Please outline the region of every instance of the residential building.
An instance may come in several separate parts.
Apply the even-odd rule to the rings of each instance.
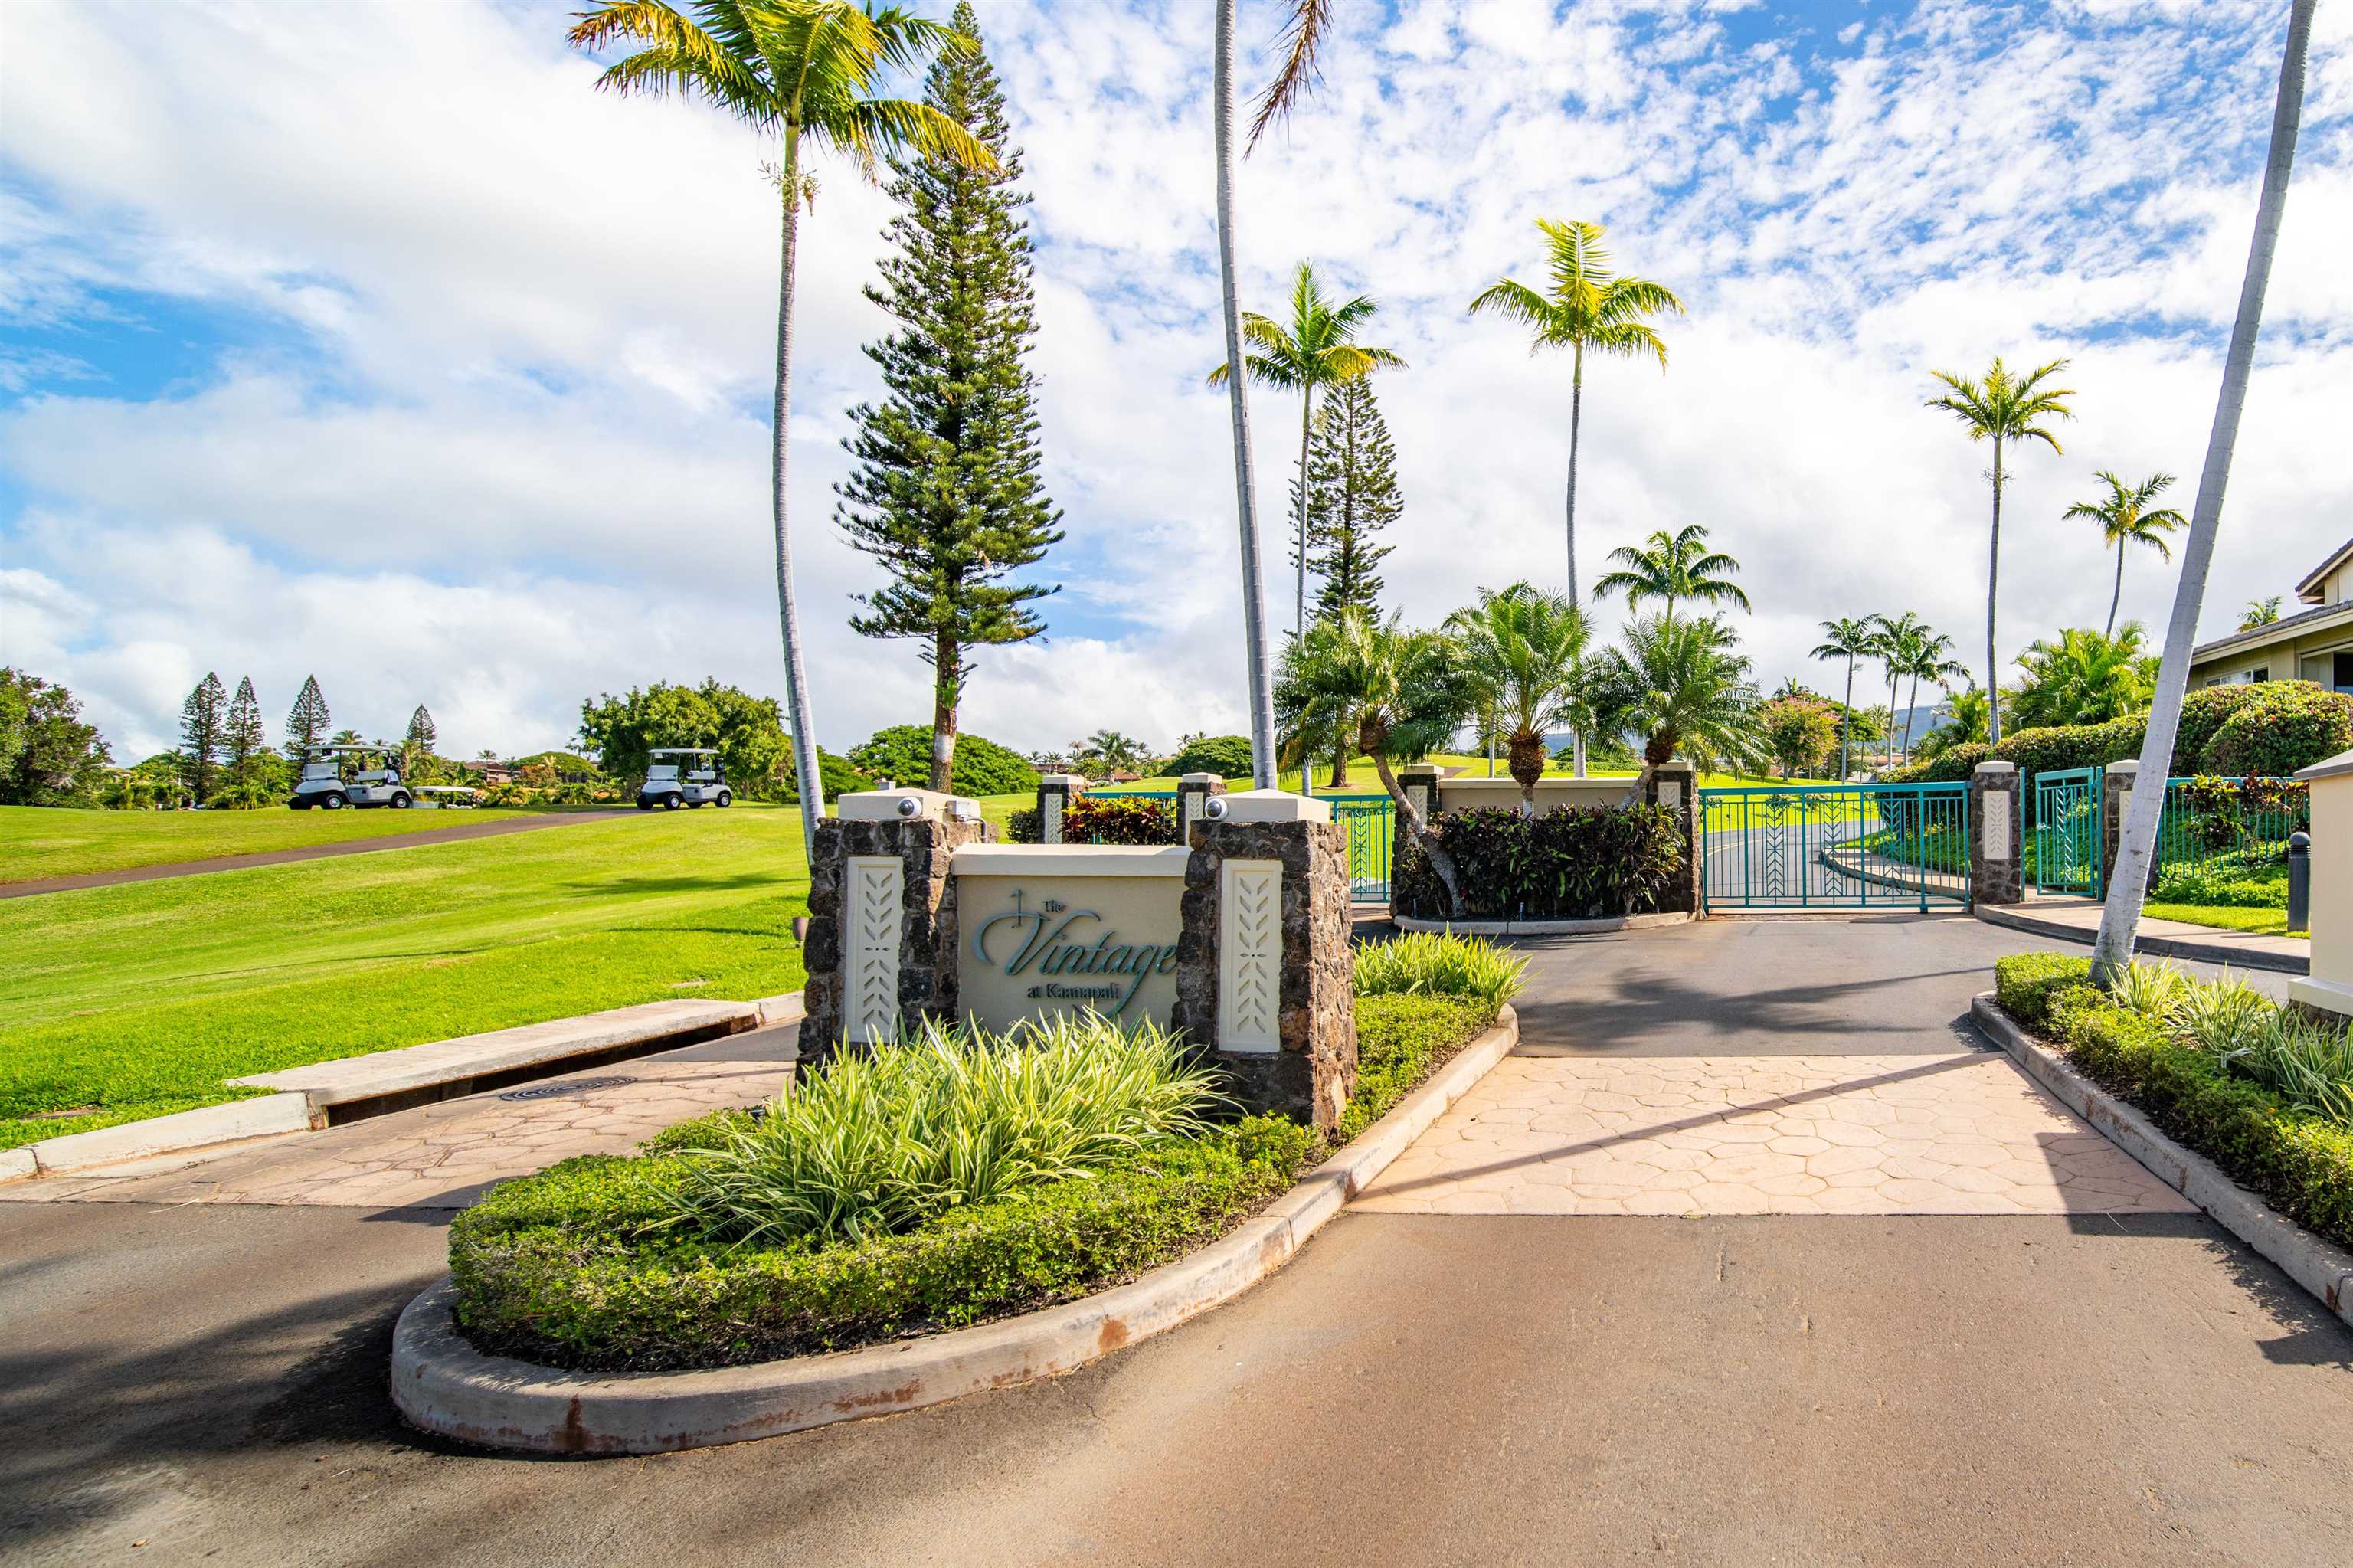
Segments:
[[[2295,593],[2306,609],[2267,625],[2253,628],[2200,646],[2193,652],[2189,684],[2193,687],[2271,680],[2308,680],[2339,692],[2353,694],[2353,540],[2348,540],[2297,584]]]

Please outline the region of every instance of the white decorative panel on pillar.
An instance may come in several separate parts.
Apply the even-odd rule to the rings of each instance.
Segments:
[[[1060,791],[1046,791],[1041,798],[1040,842],[1047,844],[1060,844],[1062,841],[1061,823],[1064,797]]]
[[[1989,861],[2007,861],[2011,858],[2010,839],[2012,828],[2011,795],[2005,789],[1989,789],[1980,796],[1981,803],[1984,857]]]
[[[1680,810],[1682,804],[1682,783],[1678,780],[1662,779],[1659,781],[1657,789],[1658,804],[1664,808]]]
[[[1180,842],[1188,842],[1193,826],[1201,820],[1205,808],[1206,796],[1198,790],[1182,790],[1182,817]]]
[[[899,996],[904,866],[898,856],[852,856],[846,861],[843,905],[844,1024],[846,1037],[855,1042],[895,1038],[901,1026]]]
[[[1222,864],[1220,894],[1218,1048],[1230,1052],[1271,1054],[1280,1048],[1281,980],[1282,957],[1282,864],[1279,861],[1228,860]]]

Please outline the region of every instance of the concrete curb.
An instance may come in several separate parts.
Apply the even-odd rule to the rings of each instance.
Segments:
[[[806,1015],[803,991],[797,991],[757,999],[753,1004],[757,1010],[759,1024],[763,1027],[802,1021]]]
[[[0,1151],[0,1183],[32,1177],[38,1173],[37,1159],[29,1146],[22,1146]]]
[[[753,1365],[691,1372],[607,1374],[564,1372],[475,1351],[456,1330],[454,1286],[447,1277],[412,1300],[396,1329],[390,1376],[395,1404],[411,1423],[429,1432],[491,1447],[546,1453],[641,1455],[756,1439],[844,1420],[916,1409],[975,1393],[1066,1372],[1221,1305],[1273,1272],[1514,1047],[1519,1035],[1516,1012],[1506,1007],[1497,1022],[1385,1117],[1252,1219],[1209,1245],[1133,1282],[1060,1307],[906,1343]]]
[[[1688,924],[1699,917],[1686,912],[1669,912],[1607,918],[1556,920],[1434,920],[1393,914],[1390,921],[1403,930],[1482,936],[1588,935]]]
[[[23,1169],[21,1160],[0,1162],[0,1180],[68,1172],[144,1157],[269,1136],[310,1130],[316,1123],[303,1094],[280,1093],[201,1107],[40,1141],[7,1153],[31,1156],[35,1169]]]
[[[2271,1209],[2209,1160],[2177,1144],[2137,1110],[2076,1072],[2054,1051],[2024,1033],[1988,991],[1973,998],[1970,1020],[2055,1096],[2152,1172],[2309,1291],[2340,1319],[2353,1327],[2353,1255],[2313,1234]]]
[[[2308,976],[2310,959],[2176,938],[2136,933],[2134,951],[2145,955],[2185,959],[2233,967]],[[1974,912],[1979,920],[2029,933],[2051,937],[2089,946],[2095,941],[2096,934],[2067,924],[2021,914],[2010,906],[1978,906]]]

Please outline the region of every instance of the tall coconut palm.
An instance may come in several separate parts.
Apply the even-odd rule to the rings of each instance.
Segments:
[[[2159,471],[2137,486],[2128,485],[2110,471],[2099,471],[2095,476],[2107,486],[2109,494],[2097,502],[2073,503],[2063,515],[2067,519],[2085,519],[2101,524],[2105,545],[2116,550],[2116,564],[2111,604],[2105,634],[2114,636],[2119,605],[2126,544],[2136,543],[2157,549],[2162,560],[2171,559],[2165,535],[2186,525],[2187,521],[2176,509],[2154,507],[2155,498],[2173,483],[2173,476]]]
[[[1889,758],[1894,758],[1896,743],[1895,728],[1902,669],[1911,657],[1914,647],[1930,629],[1915,612],[1906,611],[1894,618],[1877,614],[1871,618],[1875,636],[1873,655],[1882,662],[1890,694],[1888,735],[1884,737]]]
[[[1523,787],[1523,814],[1535,814],[1535,788],[1548,761],[1545,734],[1577,715],[1577,687],[1588,629],[1581,613],[1562,595],[1546,593],[1523,581],[1498,592],[1482,591],[1478,605],[1457,612],[1446,623],[1479,690],[1481,711],[1489,731],[1507,747],[1510,775]]]
[[[880,159],[904,149],[986,170],[997,166],[990,152],[955,120],[919,102],[872,95],[885,75],[917,70],[936,51],[965,47],[962,34],[892,6],[862,7],[844,0],[695,0],[683,12],[659,0],[620,0],[581,15],[566,37],[574,46],[595,52],[622,39],[645,46],[606,68],[597,87],[619,94],[699,96],[780,143],[781,258],[771,449],[772,508],[777,596],[805,848],[814,857],[816,824],[824,812],[823,787],[794,594],[786,499],[791,359],[799,211],[815,188],[803,164],[804,146],[839,154],[870,179]]]
[[[1661,616],[1639,617],[1627,627],[1619,644],[1601,652],[1587,677],[1592,683],[1596,727],[1607,733],[1634,732],[1644,736],[1642,777],[1679,753],[1704,769],[1761,768],[1768,763],[1767,749],[1756,715],[1757,694],[1750,680],[1751,661],[1733,651],[1737,641],[1731,630],[1709,617],[1671,621]]]
[[[1637,612],[1647,598],[1663,600],[1665,620],[1672,620],[1677,599],[1702,600],[1715,605],[1728,601],[1753,614],[1753,608],[1742,589],[1728,579],[1741,569],[1738,561],[1727,554],[1709,550],[1704,543],[1710,531],[1705,525],[1694,524],[1671,535],[1663,530],[1652,532],[1642,547],[1620,546],[1608,557],[1619,566],[1594,584],[1597,599],[1617,591],[1625,593],[1630,612]]]
[[[1532,330],[1531,352],[1565,347],[1572,353],[1572,397],[1565,513],[1568,599],[1579,607],[1575,523],[1577,461],[1581,423],[1583,361],[1588,352],[1609,357],[1655,357],[1662,372],[1666,366],[1666,345],[1646,318],[1685,310],[1680,299],[1662,283],[1612,273],[1613,260],[1603,245],[1605,228],[1595,223],[1536,219],[1546,238],[1548,287],[1543,291],[1506,276],[1472,299],[1469,311],[1499,313]],[[1574,768],[1579,778],[1586,775],[1585,736],[1580,729],[1574,737]]]
[[[1363,294],[1335,305],[1324,297],[1309,262],[1301,262],[1295,275],[1288,326],[1256,313],[1242,313],[1242,335],[1255,350],[1243,359],[1250,378],[1262,386],[1298,392],[1302,396],[1297,517],[1294,634],[1304,629],[1307,470],[1314,397],[1317,390],[1388,368],[1404,368],[1405,362],[1389,349],[1355,344],[1354,334],[1378,309],[1377,302]],[[1209,385],[1222,386],[1230,373],[1230,360],[1209,372]]]
[[[1820,622],[1826,639],[1812,651],[1810,657],[1828,660],[1844,659],[1846,665],[1845,691],[1841,717],[1839,780],[1843,781],[1848,777],[1854,673],[1857,661],[1873,655],[1876,648],[1876,637],[1869,619],[1841,618]]]
[[[2244,279],[2226,357],[2220,396],[2200,477],[2140,762],[2143,777],[2162,779],[2169,768],[2227,481],[2246,395],[2272,262],[2275,252],[2299,130],[2306,57],[2316,0],[2292,0],[2266,165]],[[2166,789],[2132,789],[2120,835],[2116,874],[2110,880],[2094,955],[2094,977],[2106,984],[2128,966]]]
[[[1451,916],[1460,918],[1465,910],[1455,865],[1440,835],[1396,779],[1394,764],[1421,759],[1448,740],[1475,711],[1479,690],[1459,649],[1443,633],[1408,631],[1396,618],[1385,623],[1351,606],[1313,624],[1287,647],[1275,697],[1283,735],[1313,741],[1343,730],[1353,732],[1356,749],[1371,758],[1402,830],[1417,842],[1447,894]]]
[[[1914,721],[1916,711],[1919,683],[1924,677],[1944,686],[1952,676],[1968,674],[1967,666],[1951,657],[1952,639],[1925,628],[1907,641],[1902,652],[1901,673],[1910,679],[1910,696],[1905,707],[1902,757],[1905,762],[1911,761]]]
[[[2006,444],[2039,440],[2059,453],[2061,445],[2043,421],[2074,417],[2066,401],[2074,391],[2044,384],[2066,367],[2066,359],[2051,361],[2022,376],[2013,375],[1998,355],[1983,378],[1974,379],[1940,369],[1930,373],[1948,389],[1925,406],[1951,412],[1962,422],[1970,440],[1992,442],[1992,498],[1986,643],[1991,700],[1989,712],[1989,744],[2000,742],[2000,724],[1998,677],[2000,668],[1996,649],[2000,520]]]

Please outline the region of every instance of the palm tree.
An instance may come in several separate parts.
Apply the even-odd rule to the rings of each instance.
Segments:
[[[1851,728],[1854,672],[1857,659],[1872,656],[1876,651],[1875,636],[1869,620],[1843,618],[1820,621],[1826,640],[1813,650],[1810,656],[1817,659],[1844,659],[1847,666],[1844,701],[1841,707],[1840,744],[1840,781],[1845,781],[1849,769],[1849,733]]]
[[[2026,673],[2013,698],[2013,714],[2021,727],[2100,724],[2145,711],[2155,689],[2158,660],[2147,652],[2145,630],[2137,621],[2127,621],[2112,636],[2084,629],[2063,629],[2056,641],[2039,640],[2030,644],[2018,660]]]
[[[1636,612],[1645,599],[1663,599],[1665,619],[1671,620],[1678,599],[1704,600],[1713,604],[1727,600],[1752,613],[1753,609],[1745,593],[1728,579],[1741,569],[1736,559],[1725,553],[1708,551],[1704,542],[1710,530],[1694,523],[1672,536],[1662,529],[1649,535],[1644,547],[1620,547],[1608,557],[1620,567],[1605,575],[1595,584],[1596,599],[1624,591],[1630,612]]]
[[[2273,259],[2276,249],[2300,124],[2306,57],[2316,0],[2292,0],[2266,165],[2243,281],[2186,546],[2140,761],[2148,778],[2164,778],[2177,736],[2206,581],[2217,537],[2223,497],[2243,408]],[[2094,980],[2107,985],[2129,965],[2165,792],[2164,789],[2132,790],[2119,841],[2117,871],[2110,880],[2093,964]]]
[[[1335,306],[1324,298],[1309,262],[1301,262],[1295,274],[1289,328],[1258,313],[1242,313],[1242,334],[1256,350],[1243,359],[1251,379],[1263,386],[1301,392],[1302,401],[1297,517],[1295,633],[1304,627],[1307,462],[1315,390],[1372,374],[1376,369],[1404,368],[1405,362],[1389,349],[1355,344],[1355,332],[1379,308],[1371,297],[1360,295]],[[1209,373],[1209,385],[1223,385],[1230,373],[1230,360]]]
[[[1956,694],[1946,688],[1951,710],[1946,721],[1921,739],[1920,754],[1924,759],[1959,745],[1984,742],[1989,705],[1984,689],[1973,684]]]
[[[1576,715],[1580,667],[1588,632],[1584,618],[1565,596],[1543,593],[1523,581],[1498,592],[1482,591],[1479,604],[1458,612],[1446,622],[1479,689],[1479,708],[1490,734],[1501,739],[1508,749],[1510,775],[1523,787],[1523,814],[1535,813],[1535,788],[1548,761],[1545,733]]]
[[[1915,612],[1907,611],[1894,619],[1881,614],[1871,618],[1874,632],[1873,654],[1882,662],[1890,694],[1886,757],[1893,760],[1896,755],[1895,727],[1898,693],[1903,669],[1912,657],[1914,648],[1930,629]]]
[[[2260,599],[2251,599],[2246,605],[2237,630],[2244,631],[2276,623],[2281,618],[2284,595],[2276,595]]]
[[[1911,695],[1906,706],[1902,756],[1905,763],[1911,761],[1913,720],[1916,712],[1918,685],[1923,676],[1943,686],[1952,676],[1968,674],[1966,666],[1950,657],[1952,641],[1949,637],[1924,628],[1909,641],[1903,652],[1901,673],[1911,679]]]
[[[1572,606],[1579,605],[1575,525],[1576,482],[1581,420],[1583,360],[1588,350],[1599,355],[1623,357],[1655,356],[1663,373],[1667,362],[1664,343],[1645,318],[1666,313],[1683,314],[1682,301],[1662,283],[1611,273],[1612,260],[1602,244],[1605,228],[1596,223],[1536,219],[1546,241],[1549,291],[1540,291],[1506,276],[1472,299],[1470,313],[1497,312],[1532,329],[1531,353],[1548,347],[1568,347],[1572,353],[1572,403],[1566,500],[1567,593]],[[1586,775],[1584,731],[1575,735],[1575,773]]]
[[[1282,677],[1274,694],[1285,735],[1309,740],[1353,729],[1356,749],[1371,758],[1402,828],[1418,843],[1447,894],[1451,916],[1461,918],[1464,906],[1454,863],[1436,829],[1419,811],[1396,778],[1392,764],[1421,758],[1451,738],[1475,709],[1478,689],[1458,648],[1443,634],[1405,630],[1397,618],[1384,624],[1352,606],[1311,626],[1285,650]]]
[[[580,16],[567,36],[571,44],[591,52],[625,39],[646,46],[607,67],[596,85],[618,94],[700,96],[756,130],[780,139],[781,260],[771,449],[772,509],[779,611],[805,850],[814,858],[816,824],[825,810],[822,782],[794,596],[787,513],[788,426],[798,217],[803,201],[813,203],[816,185],[802,167],[803,141],[842,155],[870,179],[880,159],[905,149],[991,171],[997,165],[988,150],[955,120],[919,102],[871,95],[885,73],[915,70],[938,49],[965,48],[963,34],[889,5],[864,8],[847,0],[692,0],[686,14],[659,0],[618,0]]]
[[[2110,471],[2099,471],[2095,476],[2108,487],[2109,494],[2099,502],[2073,503],[2063,515],[2068,519],[2086,519],[2101,524],[2105,543],[2116,550],[2116,570],[2105,632],[2113,636],[2119,606],[2126,543],[2138,543],[2158,550],[2162,560],[2171,559],[2164,535],[2186,524],[2186,519],[2175,509],[2152,507],[2155,498],[2173,483],[2173,476],[2159,471],[2137,486],[2129,486]]]
[[[1768,759],[1756,717],[1756,690],[1750,680],[1751,661],[1732,651],[1736,639],[1731,630],[1709,617],[1675,621],[1656,616],[1639,618],[1627,627],[1620,645],[1603,652],[1589,674],[1596,729],[1607,733],[1638,732],[1644,736],[1642,775],[1645,779],[1679,751],[1704,769],[1762,768]]]
[[[2056,454],[2063,449],[2041,420],[2074,417],[2064,400],[2074,395],[2073,389],[2046,387],[2044,381],[2065,368],[2066,359],[2051,361],[2021,377],[2013,376],[1997,355],[1982,381],[1940,370],[1930,373],[1949,389],[1925,406],[1949,411],[1962,421],[1970,440],[1992,441],[1992,518],[1989,543],[1987,645],[1989,689],[1995,693],[1989,710],[1989,744],[1998,744],[2000,734],[1999,691],[1993,683],[2000,669],[1996,651],[2000,535],[2005,444],[2040,439]]]

